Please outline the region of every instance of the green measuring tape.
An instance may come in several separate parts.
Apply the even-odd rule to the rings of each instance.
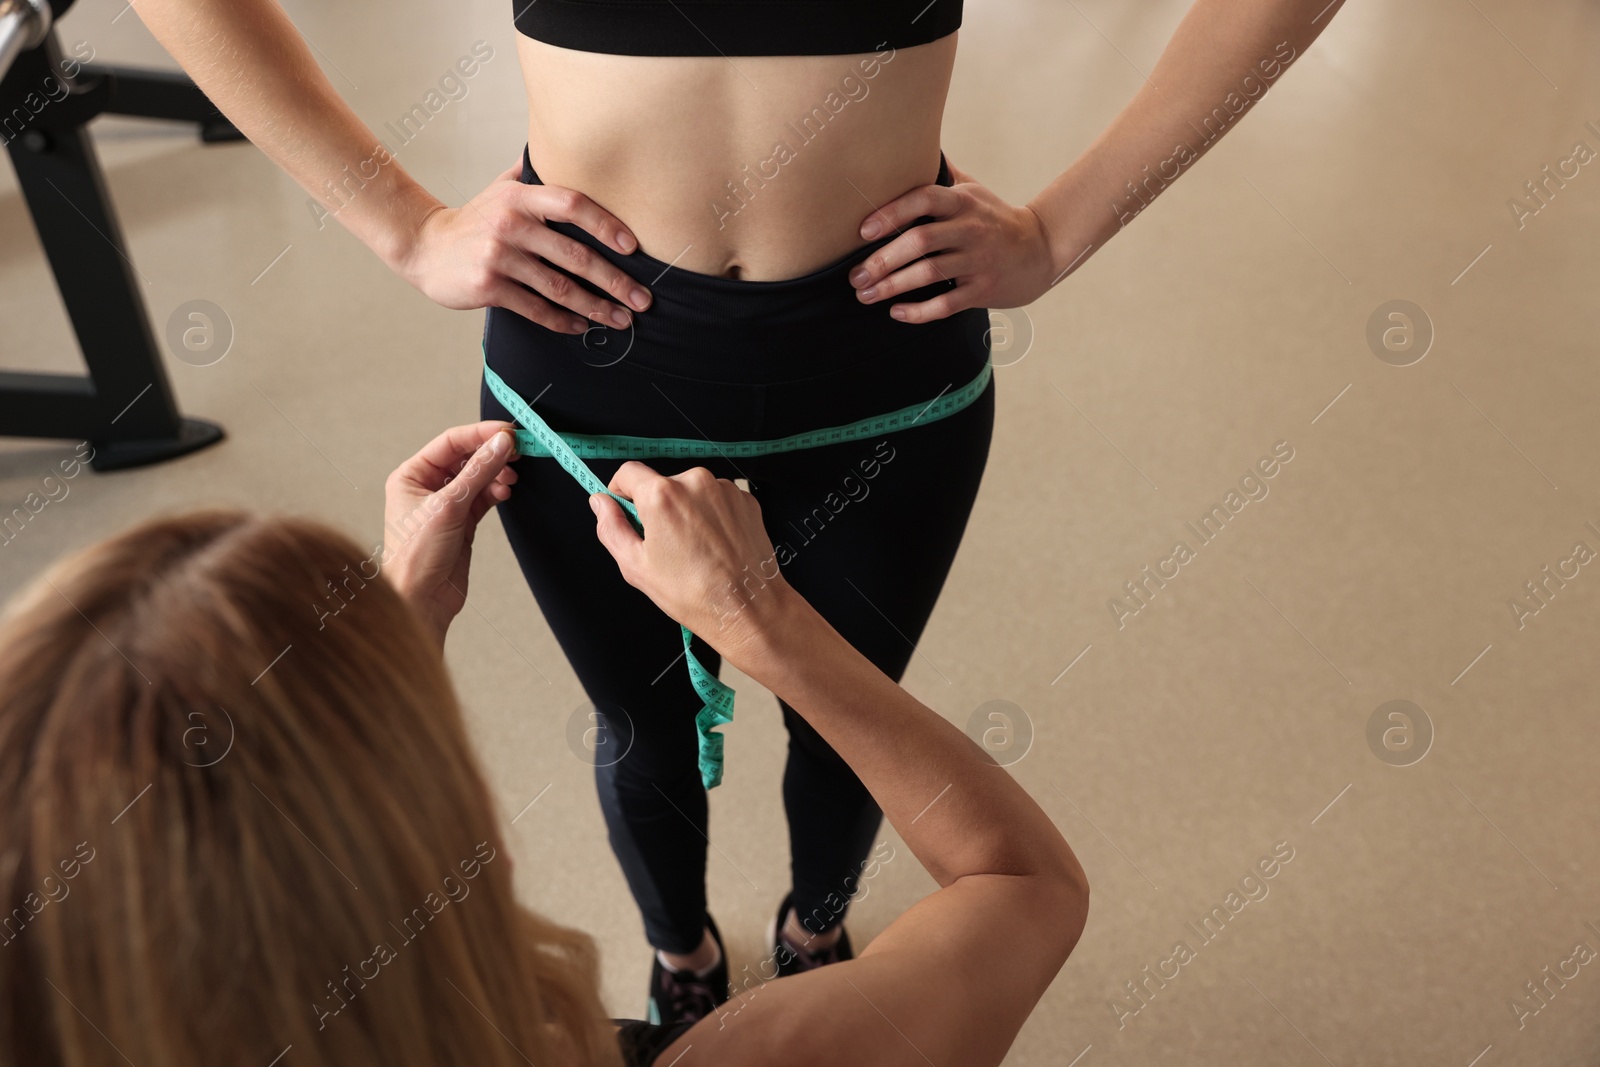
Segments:
[[[610,459],[754,457],[852,441],[943,419],[969,406],[989,384],[993,366],[987,362],[975,378],[954,391],[947,390],[927,404],[915,405],[853,423],[775,439],[732,442],[687,439],[557,433],[488,365],[486,349],[482,373],[491,393],[522,428],[515,432],[517,452],[521,457],[554,458],[589,494],[604,493],[618,501],[632,525],[643,536],[644,530],[633,503],[610,492],[582,460]],[[733,721],[734,691],[704,667],[691,650],[692,632],[680,624],[691,683],[704,704],[695,719],[701,779],[706,790],[722,782],[724,737],[713,728]]]
[[[937,421],[966,408],[981,394],[992,376],[992,366],[987,361],[978,375],[960,388],[943,393],[931,403],[914,405],[852,423],[774,439],[726,442],[692,439],[556,433],[541,434],[528,430],[516,432],[519,455],[562,459],[549,440],[560,440],[563,451],[584,459],[711,458],[746,458],[782,453],[847,442]],[[485,364],[485,373],[492,391],[511,412],[501,392],[516,396]]]

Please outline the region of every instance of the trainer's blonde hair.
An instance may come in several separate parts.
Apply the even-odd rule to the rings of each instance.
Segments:
[[[588,936],[537,917],[514,901],[509,859],[441,657],[417,618],[350,539],[316,523],[211,510],[149,523],[61,560],[11,605],[0,625],[0,1064],[71,1067],[271,1063],[291,1046],[284,1065],[611,1065],[621,1061],[599,998],[595,948]]]

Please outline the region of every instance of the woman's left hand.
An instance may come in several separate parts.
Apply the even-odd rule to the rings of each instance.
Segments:
[[[954,184],[916,187],[865,218],[860,235],[869,241],[892,230],[901,230],[920,216],[936,217],[936,221],[913,227],[872,254],[850,274],[849,280],[863,303],[877,303],[936,282],[954,279],[956,286],[928,300],[891,305],[891,316],[904,322],[921,323],[943,318],[969,307],[1016,308],[1027,305],[1051,287],[1056,275],[1045,226],[1032,208],[1011,206],[946,159]]]
[[[448,625],[465,604],[472,545],[476,526],[489,509],[508,498],[517,473],[507,463],[516,457],[510,423],[487,421],[448,429],[390,474],[385,486],[385,540],[382,569],[401,596],[410,603],[442,646]]]

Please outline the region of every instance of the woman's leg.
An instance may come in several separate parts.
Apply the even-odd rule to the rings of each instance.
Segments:
[[[694,719],[702,705],[684,668],[680,626],[626,582],[594,531],[594,519],[582,487],[551,458],[527,458],[516,461],[519,480],[509,500],[497,507],[509,542],[537,602],[597,712],[610,756],[596,758],[596,782],[611,844],[640,909],[650,944],[666,953],[688,956],[701,946],[706,921],[707,796],[700,780]],[[514,388],[558,426],[581,424],[598,410],[656,433],[678,432],[677,425],[659,424],[660,408],[673,413],[652,385],[621,368],[596,367],[582,361],[582,347],[500,309],[490,310],[484,341],[491,365]],[[483,418],[510,418],[484,386],[480,405]],[[697,640],[694,654],[714,673],[721,661],[714,651]],[[621,461],[593,461],[590,466],[604,483]],[[666,474],[693,464],[655,464]]]
[[[764,462],[762,477],[752,483],[786,579],[858,650],[893,679],[900,680],[925,626],[951,565],[976,496],[987,457],[993,422],[993,386],[968,408],[941,421],[853,444],[776,457]],[[842,921],[881,822],[879,809],[849,767],[786,703],[782,710],[791,738],[783,788],[790,833],[794,909],[802,924],[815,935],[831,930]]]
[[[707,844],[707,798],[699,777],[694,719],[701,705],[683,667],[679,626],[623,580],[612,558],[594,535],[594,519],[582,489],[550,459],[524,459],[516,462],[519,480],[511,498],[498,507],[507,537],[536,600],[599,716],[594,725],[605,732],[604,755],[595,755],[596,782],[610,842],[640,908],[650,944],[669,953],[690,954],[700,946],[707,915],[704,882]],[[710,670],[717,670],[719,656],[697,644],[695,653]],[[491,397],[484,404],[484,418],[505,418]]]
[[[490,365],[560,431],[724,440],[779,438],[919,404],[972,379],[987,358],[987,312],[973,308],[936,323],[912,326],[892,320],[885,305],[862,305],[847,282],[848,270],[895,235],[888,235],[809,275],[780,282],[747,282],[680,271],[641,252],[624,257],[573,224],[550,224],[652,287],[653,305],[625,332],[596,327],[585,340],[552,333],[505,311],[490,309],[485,342]],[[628,708],[633,751],[598,776],[611,838],[657,948],[684,956],[699,944],[703,913],[706,801],[695,774],[693,717],[699,707],[681,664],[663,671],[682,648],[677,627],[624,582],[598,542],[580,489],[552,460],[521,461],[519,486],[500,511],[528,581],[586,689],[598,705]],[[967,412],[893,436],[888,448],[910,447],[920,460],[890,459],[875,487],[900,463],[906,485],[859,503],[817,542],[797,545],[796,583],[843,633],[896,678],[904,668],[954,555],[986,456],[993,401],[987,394]],[[786,783],[797,877],[808,901],[826,902],[869,849],[880,816],[849,770],[788,711],[793,741]],[[722,477],[749,476],[775,511],[787,506],[799,528],[817,528],[816,507],[826,507],[833,461],[848,451],[837,447],[748,461],[649,461],[664,474],[703,464]],[[845,575],[883,607],[891,625],[876,627]],[[955,283],[944,281],[901,296],[906,302],[930,298]],[[486,395],[484,417],[504,418],[505,413]],[[618,463],[590,464],[604,482]],[[522,181],[539,182],[525,154]],[[714,671],[718,659],[697,647],[696,654]],[[942,158],[938,183],[953,181]]]

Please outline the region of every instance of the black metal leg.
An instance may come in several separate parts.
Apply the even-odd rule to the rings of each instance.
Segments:
[[[183,417],[177,410],[121,231],[85,123],[103,110],[204,123],[221,118],[199,90],[179,76],[89,68],[77,79],[63,79],[59,47],[53,32],[42,46],[21,56],[0,82],[0,114],[25,99],[49,78],[74,84],[74,94],[40,109],[22,132],[7,131],[7,148],[90,373],[88,377],[0,372],[0,435],[83,438],[95,447],[94,467],[104,470],[143,465],[190,452],[223,438],[221,427],[203,420]]]
[[[111,87],[104,110],[108,113],[165,120],[199,123],[202,139],[207,142],[242,140],[245,136],[218,111],[201,90],[183,74],[95,64],[82,66],[82,78],[107,78]]]

